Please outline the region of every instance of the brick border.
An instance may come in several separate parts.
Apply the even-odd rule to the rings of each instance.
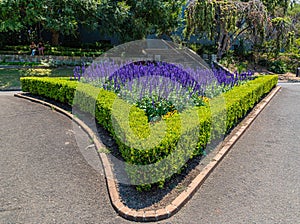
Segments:
[[[102,148],[105,147],[98,139],[93,131],[83,122],[69,112],[56,106],[41,100],[26,96],[21,93],[14,94],[14,96],[22,98],[48,106],[67,116],[75,121],[93,140],[102,162],[103,168],[105,173],[106,183],[110,199],[112,205],[119,215],[128,220],[142,222],[157,221],[166,219],[178,212],[192,197],[211,173],[230,150],[235,143],[242,135],[251,124],[281,88],[281,86],[276,86],[264,99],[259,102],[240,124],[234,130],[236,133],[225,138],[218,153],[213,158],[196,177],[189,185],[186,190],[179,194],[170,204],[163,208],[157,209],[159,210],[146,211],[142,209],[138,210],[131,209],[125,205],[122,202],[118,192],[116,183],[113,178],[113,172],[107,156],[105,153],[98,151]]]

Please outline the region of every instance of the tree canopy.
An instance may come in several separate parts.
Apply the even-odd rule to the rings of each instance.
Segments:
[[[288,10],[290,6],[288,0],[249,0],[245,1],[231,0],[196,0],[191,3],[186,12],[187,23],[186,30],[187,37],[195,34],[201,36],[206,36],[215,42],[217,46],[217,52],[218,58],[221,58],[224,53],[227,52],[234,42],[243,35],[243,38],[251,41],[254,47],[257,46],[262,46],[264,41],[273,38],[273,47],[280,51],[285,36],[292,35],[292,29],[290,19],[287,15]]]
[[[110,0],[44,0],[0,0],[0,32],[6,32],[11,31],[15,32],[28,30],[32,27],[40,25],[43,29],[52,32],[52,43],[57,46],[58,42],[59,34],[75,34],[79,25],[85,26],[91,29],[97,29],[102,33],[118,37],[122,42],[135,39],[139,39],[153,33],[159,34],[166,33],[170,34],[178,25],[180,19],[179,15],[185,0],[124,0],[120,1]]]
[[[79,24],[93,26],[95,25],[93,16],[96,12],[97,8],[97,1],[73,0],[2,0],[1,2],[0,31],[14,31],[31,30],[32,27],[39,25],[44,29],[52,33],[52,41],[54,45],[58,45],[58,40],[59,34],[75,34]]]
[[[298,1],[282,0],[194,0],[190,1],[186,0],[46,0],[0,0],[0,34],[11,32],[20,35],[26,35],[33,39],[41,38],[41,32],[46,31],[52,33],[52,45],[59,44],[59,35],[77,35],[79,27],[85,27],[92,30],[97,30],[104,35],[117,38],[120,43],[144,38],[150,34],[160,35],[165,34],[172,36],[178,30],[183,27],[187,41],[191,35],[211,39],[216,46],[219,59],[239,40],[246,40],[251,42],[254,49],[278,52],[283,48],[289,49],[294,42],[299,42],[300,18],[300,7]],[[185,9],[185,17],[181,15]]]

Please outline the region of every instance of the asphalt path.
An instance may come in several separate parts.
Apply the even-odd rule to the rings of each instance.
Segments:
[[[278,224],[276,223],[289,224],[300,223],[300,119],[300,84],[281,84],[282,88],[233,147],[229,153],[213,172],[194,196],[178,214],[168,220],[171,223],[184,223],[189,224],[212,223],[216,224],[227,223],[238,224],[236,223]]]
[[[0,153],[1,172],[0,193],[0,223],[133,223],[118,216],[111,206],[107,192],[103,172],[95,167],[100,166],[100,161],[95,160],[92,165],[86,160],[81,148],[90,144],[87,138],[81,146],[74,135],[74,127],[69,119],[45,106],[13,97],[11,93],[0,93]],[[176,214],[171,218],[157,222],[162,224],[225,223],[299,223],[300,209],[300,84],[281,84],[282,88],[245,133],[238,141],[189,202]]]
[[[97,172],[95,168],[88,163],[83,155],[75,137],[73,124],[67,117],[42,105],[14,97],[8,92],[0,93],[0,154],[1,173],[0,192],[0,223],[41,223],[111,223],[109,222],[122,223],[123,219],[119,217],[111,206],[107,192],[103,172]]]

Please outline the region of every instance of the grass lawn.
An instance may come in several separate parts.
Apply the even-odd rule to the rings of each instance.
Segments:
[[[69,77],[73,75],[73,68],[17,68],[19,69],[11,68],[0,68],[0,91],[3,90],[17,90],[21,88],[20,85],[20,77],[28,76],[45,77]]]

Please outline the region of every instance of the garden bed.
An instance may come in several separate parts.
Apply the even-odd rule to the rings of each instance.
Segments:
[[[118,190],[122,200],[129,208],[136,209],[153,210],[164,207],[169,204],[183,191],[184,191],[191,182],[199,173],[211,159],[217,151],[218,147],[222,143],[222,139],[216,140],[207,145],[207,150],[209,151],[214,150],[205,157],[197,156],[190,160],[180,174],[173,175],[171,179],[167,180],[164,188],[154,188],[150,191],[142,192],[137,191],[135,187],[128,185],[120,183],[118,185]],[[114,170],[117,179],[121,177],[122,179],[126,175],[124,167],[120,167],[119,163],[115,163],[115,158],[122,159],[120,154],[118,145],[107,131],[103,127],[98,124],[97,128],[100,139],[106,146],[111,152],[110,161]],[[89,120],[94,119],[89,114],[83,113],[81,117],[84,120]],[[52,100],[51,103],[56,103],[57,101]],[[69,105],[68,110],[72,109]],[[236,133],[232,132],[231,135],[233,135]],[[272,78],[276,80],[276,76]],[[47,98],[43,98],[44,100],[48,100]],[[275,82],[272,84],[275,85]],[[73,81],[72,87],[74,83]]]
[[[144,136],[149,130],[149,128],[157,130],[153,132],[160,135],[161,130],[157,129],[162,122],[149,126],[148,121],[144,111],[123,101],[117,97],[115,93],[94,87],[88,84],[79,83],[75,80],[71,81],[66,78],[21,78],[22,86],[23,91],[57,100],[64,103],[75,106],[88,113],[94,114],[99,124],[112,135],[118,146],[118,150],[122,157],[126,162],[126,170],[132,184],[142,185],[140,189],[158,186],[162,187],[169,178],[164,176],[165,172],[181,173],[184,159],[186,159],[203,155],[203,149],[213,140],[223,136],[227,132],[231,130],[253,107],[266,94],[277,84],[277,76],[261,76],[243,85],[234,87],[233,89],[223,94],[222,98],[218,97],[212,99],[212,104],[217,104],[225,99],[226,108],[216,109],[214,116],[218,119],[219,115],[225,112],[227,116],[223,119],[214,121],[215,130],[211,131],[211,109],[205,106],[200,106],[196,111],[200,116],[199,124],[191,117],[189,111],[186,117],[178,115],[166,119],[167,128],[163,133],[166,137],[162,138],[162,142],[153,148],[149,148],[145,151],[139,149],[135,142],[129,142],[124,141],[124,136],[127,141],[136,136],[134,134]],[[144,162],[155,157],[150,163],[156,162],[171,155],[174,149],[178,154],[168,163],[162,166],[155,166],[147,170],[148,175],[138,176],[136,172],[138,172],[135,165],[142,164],[148,164]],[[132,132],[125,126],[128,121],[124,123],[123,116],[127,117],[131,123]],[[176,148],[178,146],[174,142],[178,141],[178,138],[184,139],[180,149]],[[141,180],[150,183],[159,182],[159,185],[144,185]],[[186,119],[188,126],[181,126],[181,118]],[[157,181],[152,181],[153,175],[160,175],[162,172],[163,176],[159,176]],[[116,103],[121,109],[113,111],[113,105]],[[124,112],[129,109],[129,115]],[[73,100],[76,93],[75,102]],[[190,124],[188,119],[192,119]],[[173,168],[169,166],[172,164]]]

